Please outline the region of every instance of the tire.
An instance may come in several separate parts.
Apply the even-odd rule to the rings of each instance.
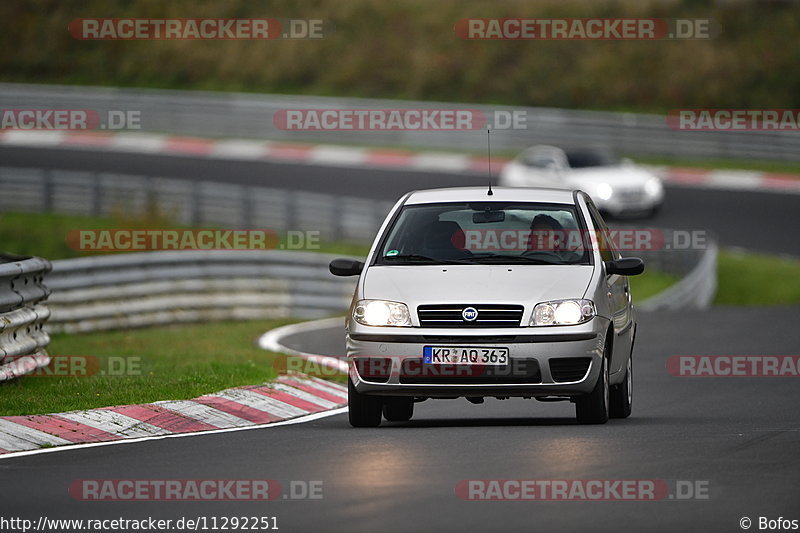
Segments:
[[[660,204],[657,204],[652,207],[647,211],[646,218],[652,218],[659,214],[660,211],[663,204],[659,203]]]
[[[381,416],[382,402],[380,398],[366,395],[357,392],[350,378],[348,378],[348,414],[350,424],[354,427],[376,427],[380,425],[381,421]]]
[[[625,377],[622,383],[611,388],[610,395],[610,408],[609,410],[611,418],[625,418],[629,417],[632,411],[633,391],[633,374],[632,353],[628,360]]]
[[[383,408],[383,416],[387,421],[398,422],[408,421],[412,418],[414,410],[414,403],[412,398],[392,398],[384,401]]]
[[[576,418],[580,424],[603,424],[607,422],[609,418],[609,398],[608,375],[608,359],[604,351],[603,358],[603,364],[595,386],[591,392],[576,399]]]

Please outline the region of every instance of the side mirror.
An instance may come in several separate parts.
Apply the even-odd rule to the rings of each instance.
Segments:
[[[645,264],[640,258],[632,257],[627,257],[612,261],[605,262],[606,272],[608,275],[615,274],[625,276],[629,276],[638,275],[644,272]]]
[[[360,275],[364,267],[364,263],[360,261],[351,259],[339,258],[341,259],[335,259],[329,263],[329,270],[333,275],[340,276],[349,276]]]

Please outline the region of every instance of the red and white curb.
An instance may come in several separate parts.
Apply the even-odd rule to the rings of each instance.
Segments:
[[[447,172],[486,172],[489,167],[487,158],[444,152],[414,152],[409,150],[364,148],[347,146],[235,139],[220,140],[190,137],[181,137],[140,133],[111,133],[95,132],[0,130],[0,144],[29,147],[104,150],[131,153],[156,154],[236,160],[259,160],[282,161],[330,166],[392,168]],[[497,159],[492,162],[498,168],[508,160]]]
[[[256,160],[279,161],[329,166],[358,167],[454,173],[487,173],[489,166],[487,158],[455,153],[355,147],[324,144],[311,144],[241,139],[227,139],[223,140],[138,133],[6,130],[0,132],[0,144],[13,146],[103,150],[130,153],[153,154],[235,160]],[[706,188],[791,193],[800,193],[800,175],[752,171],[665,167],[650,167],[667,182],[674,185]],[[498,171],[509,159],[494,158],[492,162],[492,171]]]
[[[739,190],[800,194],[800,175],[772,173],[756,171],[734,170],[720,170],[674,167],[662,167],[650,166],[649,168],[666,182],[673,185],[705,188],[712,189]]]
[[[159,401],[147,404],[119,406],[54,414],[0,417],[0,456],[13,456],[35,451],[49,451],[62,446],[124,442],[183,435],[281,425],[294,420],[298,421],[341,412],[347,401],[347,388],[339,384],[300,374],[289,374],[263,385],[234,388],[188,400]]]

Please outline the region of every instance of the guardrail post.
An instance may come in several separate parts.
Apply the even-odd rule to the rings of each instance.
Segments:
[[[53,203],[53,180],[52,171],[45,169],[42,175],[42,200],[41,204],[42,212],[48,213],[52,211]]]
[[[202,211],[203,182],[198,181],[193,183],[190,202],[191,222],[192,225],[197,226],[201,224],[202,218]]]
[[[92,202],[91,211],[93,216],[102,216],[102,202],[103,198],[102,179],[100,173],[93,173],[92,178]]]
[[[241,221],[244,228],[249,230],[254,229],[255,222],[254,221],[254,191],[252,187],[244,185],[240,187],[241,197]]]
[[[293,230],[297,228],[297,212],[300,207],[300,204],[297,191],[291,190],[286,193],[286,214],[285,221],[286,227],[281,229],[285,231]]]

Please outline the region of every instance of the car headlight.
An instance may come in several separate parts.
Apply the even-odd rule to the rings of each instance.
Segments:
[[[655,196],[659,195],[662,191],[662,183],[658,178],[654,177],[645,182],[644,188],[646,193],[651,196]]]
[[[411,320],[410,313],[407,306],[403,303],[380,300],[359,300],[354,307],[352,315],[355,321],[362,325],[373,326],[411,326]]]
[[[601,183],[597,186],[596,193],[599,199],[605,200],[609,200],[613,194],[613,190],[611,186],[607,183]]]
[[[538,303],[534,308],[530,323],[531,326],[574,325],[586,322],[596,315],[596,310],[594,304],[591,300],[581,299],[570,299],[566,300],[553,301]]]

